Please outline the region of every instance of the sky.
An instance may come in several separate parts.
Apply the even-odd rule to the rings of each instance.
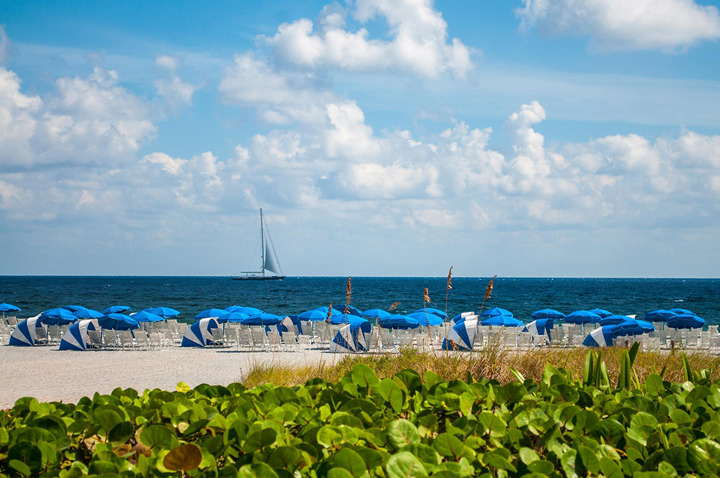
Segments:
[[[63,2],[0,0],[0,275],[232,275],[258,266],[259,211],[262,207],[284,274],[295,276],[444,276],[451,265],[456,276],[625,277],[720,277],[720,0],[542,0],[470,1],[392,0],[236,2],[156,1]]]

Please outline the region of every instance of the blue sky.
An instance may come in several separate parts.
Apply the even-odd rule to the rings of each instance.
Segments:
[[[0,274],[134,274],[231,275],[248,266],[256,238],[257,208],[263,207],[287,275],[443,275],[452,264],[457,275],[716,277],[720,259],[716,241],[720,208],[720,89],[718,1],[525,0],[493,2],[406,0],[357,0],[353,2],[0,2],[0,188],[0,246],[5,252]]]

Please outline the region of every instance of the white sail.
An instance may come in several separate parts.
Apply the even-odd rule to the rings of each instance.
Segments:
[[[278,274],[280,273],[276,261],[268,244],[266,242],[265,253],[265,262],[264,266],[265,270]]]

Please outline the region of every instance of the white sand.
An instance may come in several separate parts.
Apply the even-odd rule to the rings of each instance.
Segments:
[[[139,391],[156,388],[174,390],[177,383],[183,381],[193,387],[202,383],[225,385],[237,381],[247,374],[252,364],[265,363],[317,364],[321,359],[328,363],[340,357],[316,350],[273,353],[265,352],[237,352],[233,349],[202,349],[171,347],[146,351],[92,351],[82,352],[60,351],[55,347],[14,347],[2,345],[0,349],[0,408],[10,408],[18,398],[30,396],[42,401],[56,401],[75,402],[84,396],[91,396],[96,392],[107,394],[117,387],[133,388]]]

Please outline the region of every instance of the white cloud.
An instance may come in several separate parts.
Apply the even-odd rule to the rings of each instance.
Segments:
[[[595,47],[601,50],[643,50],[658,49],[668,52],[683,50],[700,42],[717,40],[720,36],[720,16],[717,7],[699,5],[693,0],[524,0],[525,8],[517,9],[516,13],[521,19],[521,29],[536,28],[543,33],[551,35],[566,35],[589,36]]]
[[[37,96],[27,96],[20,91],[20,80],[13,72],[0,67],[0,144],[5,145],[0,152],[0,165],[30,167],[39,164],[64,163],[75,164],[109,162],[130,158],[156,131],[151,112],[145,102],[118,84],[118,72],[97,67],[88,78],[62,78],[56,81],[54,91],[43,100]]]
[[[166,55],[160,55],[156,57],[155,65],[167,71],[168,77],[155,80],[154,85],[158,94],[175,110],[179,109],[180,107],[192,105],[192,100],[194,93],[200,89],[200,86],[185,82],[178,76],[177,71],[181,62],[179,58]]]
[[[0,64],[5,63],[9,56],[10,42],[5,31],[4,25],[0,25]]]
[[[346,30],[346,19],[348,12],[336,3],[325,6],[315,25],[308,18],[282,24],[274,36],[261,38],[272,46],[277,59],[283,63],[310,69],[334,67],[352,71],[396,70],[434,78],[446,70],[459,78],[466,78],[473,68],[470,49],[457,38],[448,41],[447,24],[439,11],[435,10],[431,0],[358,0],[352,13],[355,19],[364,24],[378,17],[388,24],[390,40],[370,39],[368,30],[361,28],[354,32]]]

